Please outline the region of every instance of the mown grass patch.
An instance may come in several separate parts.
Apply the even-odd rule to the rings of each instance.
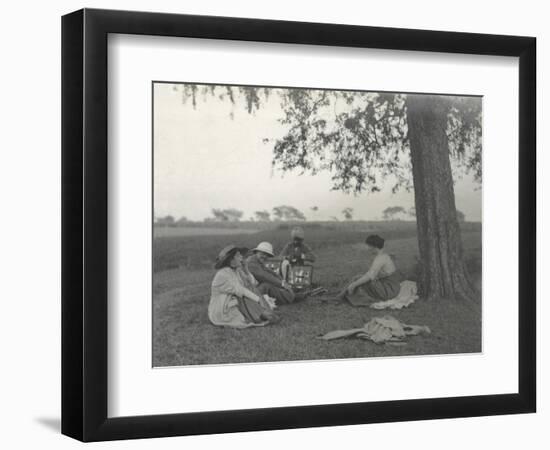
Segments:
[[[442,299],[436,302],[428,302],[421,299],[406,309],[395,311],[379,311],[368,308],[355,308],[346,303],[339,303],[312,298],[300,303],[280,307],[281,322],[267,327],[239,330],[215,327],[208,322],[207,311],[213,269],[193,269],[180,268],[154,273],[153,282],[153,366],[168,366],[323,359],[463,353],[481,352],[481,298],[465,303]],[[403,346],[379,345],[366,341],[356,340],[322,341],[315,338],[319,335],[337,329],[355,328],[361,326],[371,318],[389,313],[404,323],[429,326],[432,331],[430,335],[409,337]],[[352,242],[338,242],[331,245],[317,247],[318,260],[314,275],[315,280],[332,290],[340,288],[349,277],[368,269],[370,263],[360,239]],[[399,267],[408,278],[415,277],[418,251],[415,237],[392,239],[387,242],[388,251],[394,254]],[[481,277],[481,233],[467,231],[463,236],[466,258],[474,281],[479,284]]]

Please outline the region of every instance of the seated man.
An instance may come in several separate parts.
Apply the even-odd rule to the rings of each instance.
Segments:
[[[297,266],[312,265],[316,258],[311,249],[304,241],[305,237],[305,233],[302,227],[294,227],[291,231],[291,242],[287,243],[279,255],[282,259],[281,266],[281,273],[284,280],[288,282],[288,274],[290,266]]]
[[[295,301],[295,295],[291,287],[286,281],[282,279],[280,275],[266,267],[265,262],[267,259],[274,256],[272,245],[268,242],[262,242],[256,248],[252,250],[253,254],[247,258],[247,267],[250,272],[259,283],[257,287],[262,294],[266,294],[275,299],[277,304],[287,304]]]

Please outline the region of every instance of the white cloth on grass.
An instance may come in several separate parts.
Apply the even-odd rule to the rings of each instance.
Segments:
[[[400,291],[398,295],[394,298],[389,300],[376,302],[370,305],[371,308],[379,310],[386,309],[400,309],[408,306],[415,302],[419,298],[417,294],[417,286],[416,282],[406,280],[400,283]]]

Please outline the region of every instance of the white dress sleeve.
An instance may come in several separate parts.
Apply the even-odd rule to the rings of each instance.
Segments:
[[[230,295],[235,295],[239,297],[245,297],[257,301],[258,296],[244,286],[238,274],[231,269],[226,270],[221,270],[216,273],[212,283],[212,288],[218,292]]]
[[[244,290],[246,290],[239,281],[236,275],[231,272],[224,270],[219,270],[216,274],[212,282],[212,288],[217,291],[221,293],[232,295],[243,296],[244,294]]]

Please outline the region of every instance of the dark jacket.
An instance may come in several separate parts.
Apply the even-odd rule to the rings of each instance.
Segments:
[[[308,245],[303,242],[299,243],[295,243],[293,240],[285,245],[279,256],[289,260],[291,264],[301,265],[305,262],[313,263],[316,258],[311,249]]]
[[[247,258],[247,265],[250,272],[259,283],[268,283],[273,285],[277,287],[282,287],[283,280],[281,276],[275,272],[266,267],[258,258],[255,253]]]

